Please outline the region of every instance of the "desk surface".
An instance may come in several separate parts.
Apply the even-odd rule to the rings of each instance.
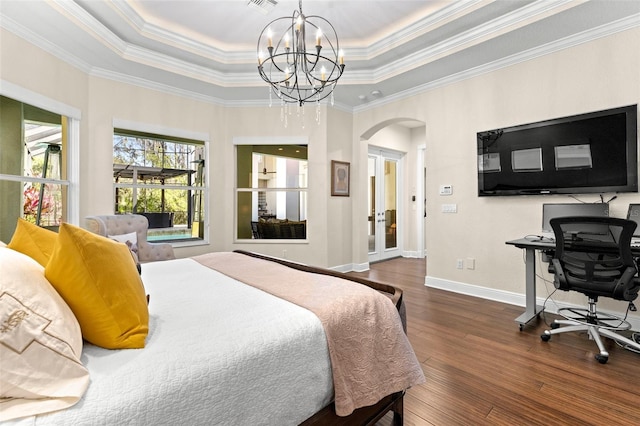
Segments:
[[[556,245],[554,241],[547,239],[542,239],[536,238],[534,239],[524,238],[514,240],[506,241],[506,244],[515,246],[519,248],[530,248],[542,250],[549,249],[555,249]]]
[[[535,237],[537,238],[522,238],[514,240],[506,241],[506,244],[511,245],[523,249],[546,250],[552,250],[556,248],[556,244],[555,241],[547,239],[542,239]],[[634,246],[631,250],[634,256],[640,256],[640,246]]]

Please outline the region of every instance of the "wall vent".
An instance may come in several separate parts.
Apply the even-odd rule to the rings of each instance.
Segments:
[[[273,10],[277,3],[277,1],[275,0],[248,0],[248,4],[249,6],[259,10],[262,13],[266,15],[267,14],[272,10]]]

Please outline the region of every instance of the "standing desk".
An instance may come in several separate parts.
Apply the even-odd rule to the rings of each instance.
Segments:
[[[521,238],[515,240],[507,241],[506,244],[525,250],[525,265],[526,269],[525,274],[525,312],[514,320],[519,323],[520,331],[529,322],[540,314],[544,310],[543,306],[537,305],[536,292],[536,269],[535,254],[536,250],[545,251],[552,251],[556,249],[555,241],[547,240]],[[633,255],[640,256],[640,247],[632,247]]]
[[[520,238],[522,239],[507,241],[506,244],[512,245],[518,248],[525,250],[525,304],[526,308],[524,313],[517,317],[515,321],[519,323],[520,331],[529,322],[536,317],[544,310],[543,306],[537,305],[536,292],[536,269],[535,254],[536,250],[544,251],[555,250],[555,241],[545,240]]]

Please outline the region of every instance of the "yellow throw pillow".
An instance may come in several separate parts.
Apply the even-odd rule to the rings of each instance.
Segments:
[[[19,217],[16,229],[12,238],[8,245],[9,248],[27,255],[35,260],[44,267],[47,263],[50,257],[57,238],[57,233],[31,223]]]
[[[45,276],[57,290],[73,311],[80,324],[84,338],[95,345],[110,349],[135,348],[143,348],[148,331],[149,316],[143,285],[129,250],[125,245],[69,224],[62,224],[59,231],[58,238],[49,262],[45,268]]]

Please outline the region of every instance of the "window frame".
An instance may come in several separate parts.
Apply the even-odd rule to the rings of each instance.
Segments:
[[[283,188],[255,188],[239,187],[238,182],[238,146],[249,145],[305,145],[308,149],[309,145],[308,137],[304,136],[294,136],[292,137],[234,137],[232,142],[234,147],[234,186],[233,239],[234,243],[251,244],[309,244],[308,208],[309,193],[309,170],[310,164],[308,151],[307,152],[307,187]],[[306,197],[307,210],[305,215],[306,227],[306,238],[302,239],[265,239],[243,238],[238,238],[238,210],[239,194],[244,193],[253,193],[256,192],[294,192],[300,194],[304,193]]]
[[[51,183],[66,186],[66,199],[64,208],[66,213],[65,222],[80,226],[80,192],[79,188],[80,174],[80,157],[79,153],[80,141],[80,122],[82,117],[81,110],[59,101],[29,90],[0,78],[0,95],[31,106],[65,117],[67,121],[67,133],[66,148],[63,152],[61,168],[65,169],[66,179],[57,179],[22,176],[10,174],[0,174],[0,180],[11,181],[25,183]]]
[[[165,185],[138,183],[120,183],[112,182],[112,197],[115,201],[116,191],[117,188],[133,188],[134,186],[139,189],[158,189],[203,191],[203,197],[204,214],[202,216],[204,224],[203,237],[176,241],[166,240],[162,240],[163,243],[169,243],[174,247],[184,247],[208,245],[210,240],[209,232],[210,228],[210,210],[209,205],[210,194],[209,173],[208,169],[209,161],[209,149],[210,141],[209,134],[201,132],[190,131],[149,124],[130,121],[126,120],[114,119],[113,124],[113,128],[111,140],[113,145],[113,138],[117,134],[116,129],[125,131],[151,138],[156,137],[171,142],[176,142],[189,143],[191,140],[197,144],[201,143],[203,147],[204,163],[204,169],[202,186],[197,186],[193,184],[189,186],[169,184]],[[112,156],[111,161],[113,164],[113,146],[112,147]]]

